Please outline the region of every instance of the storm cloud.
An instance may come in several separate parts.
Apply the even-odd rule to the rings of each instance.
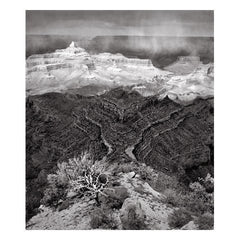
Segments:
[[[26,34],[53,35],[76,35],[87,36],[110,35],[126,35],[149,36],[214,36],[214,17],[213,11],[200,10],[186,11],[134,11],[119,10],[117,11],[81,11],[50,11],[28,10],[26,13]]]

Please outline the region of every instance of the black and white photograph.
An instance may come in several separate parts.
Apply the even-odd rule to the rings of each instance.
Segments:
[[[156,240],[205,240],[238,239],[240,207],[239,176],[240,163],[239,158],[240,115],[239,100],[240,83],[238,74],[240,49],[239,4],[237,0],[222,1],[214,0],[193,1],[189,0],[147,1],[127,0],[55,1],[10,0],[1,2],[0,26],[1,32],[1,88],[0,147],[1,171],[0,178],[1,188],[0,207],[1,239],[48,240]]]
[[[26,230],[210,230],[214,229],[214,10],[26,10],[26,77],[26,176]]]

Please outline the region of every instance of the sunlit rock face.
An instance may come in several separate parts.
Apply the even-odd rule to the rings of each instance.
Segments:
[[[214,92],[214,86],[213,77],[208,74],[208,69],[212,67],[214,65],[212,64],[207,64],[205,65],[200,63],[197,68],[189,74],[172,76],[169,80],[166,85],[167,85],[168,91],[167,91],[169,96],[173,96],[180,101],[190,101],[194,99],[199,96],[203,97],[212,96],[213,96]]]
[[[200,60],[198,56],[180,56],[176,62],[170,65],[163,70],[156,68],[149,59],[128,58],[119,53],[115,54],[107,53],[103,53],[91,55],[82,48],[77,46],[73,41],[67,49],[59,49],[52,53],[40,54],[36,54],[28,57],[26,63],[26,80],[27,94],[31,95],[42,94],[48,92],[58,92],[71,91],[84,88],[91,86],[91,94],[101,94],[110,89],[120,86],[130,86],[144,96],[158,95],[160,99],[168,95],[172,99],[178,101],[190,101],[199,96],[206,96],[213,95],[213,76],[214,72],[212,63],[207,64],[203,64]],[[88,95],[88,91],[85,91],[85,95]],[[95,86],[96,90],[92,91]]]
[[[205,64],[201,62],[199,57],[195,56],[185,56],[183,57],[179,57],[177,61],[165,68],[173,73],[167,82],[167,84],[168,94],[171,99],[181,101],[187,101],[185,102],[191,101],[200,96],[202,97],[213,96],[214,92],[213,69],[213,63]]]
[[[96,55],[89,55],[84,49],[75,46],[73,41],[68,48],[57,50],[53,53],[41,54],[33,55],[28,58],[26,63],[27,69],[27,87],[28,93],[32,95],[37,94],[54,91],[58,92],[69,89],[78,88],[91,84],[104,85],[110,86],[129,85],[150,81],[155,75],[165,74],[165,72],[152,66],[151,61],[146,59],[129,59],[120,54],[103,53]]]

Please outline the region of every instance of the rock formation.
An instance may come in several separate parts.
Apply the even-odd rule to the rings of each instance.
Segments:
[[[27,93],[31,95],[40,94],[47,92],[61,92],[88,86],[104,87],[105,89],[114,88],[118,86],[135,86],[138,91],[144,96],[154,95],[158,94],[160,99],[168,95],[173,99],[181,101],[188,101],[194,99],[199,96],[209,96],[213,95],[213,83],[212,64],[202,64],[197,56],[179,57],[178,61],[163,70],[157,68],[153,66],[151,60],[147,59],[128,58],[120,54],[102,53],[91,55],[82,48],[78,47],[73,41],[68,48],[56,50],[54,53],[38,54],[28,57],[26,64],[26,79]],[[142,88],[138,87],[142,84]],[[100,95],[102,92],[98,92]]]

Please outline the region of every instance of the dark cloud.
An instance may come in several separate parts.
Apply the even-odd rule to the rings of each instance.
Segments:
[[[213,11],[30,11],[26,11],[26,34],[50,34],[73,35],[95,36],[98,35],[151,35],[186,36],[213,36]]]

